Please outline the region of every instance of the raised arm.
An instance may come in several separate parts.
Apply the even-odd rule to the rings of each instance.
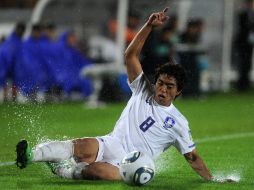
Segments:
[[[125,51],[125,60],[127,69],[128,79],[130,83],[142,72],[142,68],[139,59],[140,54],[144,44],[147,38],[153,27],[159,26],[163,25],[168,18],[165,14],[169,8],[165,8],[163,11],[156,13],[151,14],[148,20],[136,35]]]

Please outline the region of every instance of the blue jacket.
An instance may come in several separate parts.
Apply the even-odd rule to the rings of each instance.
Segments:
[[[20,51],[22,43],[21,39],[13,32],[6,40],[1,46],[0,51],[0,87],[4,86],[6,83],[8,78],[12,79],[15,84],[16,82],[15,72],[15,68],[17,61],[17,57]]]
[[[47,90],[48,87],[47,82],[48,70],[46,65],[43,59],[42,53],[41,52],[40,39],[35,39],[31,37],[30,37],[25,41],[23,42],[22,46],[22,50],[19,55],[19,56],[15,70],[17,77],[17,86],[24,92],[22,93],[28,94],[32,93],[33,90],[39,91],[43,91]]]
[[[69,94],[71,91],[76,90],[82,92],[83,96],[87,96],[91,94],[92,92],[92,84],[90,80],[89,79],[85,79],[80,76],[80,73],[81,69],[91,64],[91,62],[81,54],[78,50],[73,47],[72,47],[67,43],[67,39],[70,34],[70,32],[64,32],[60,37],[58,42],[57,43],[56,48],[58,53],[57,57],[56,70],[56,79],[65,92],[65,93]]]
[[[56,77],[58,73],[57,64],[57,58],[59,53],[58,53],[59,51],[55,42],[49,39],[48,37],[44,36],[43,36],[40,41],[40,45],[42,58],[46,68],[47,68],[47,84],[48,88],[50,88],[54,86],[58,86],[58,82]]]

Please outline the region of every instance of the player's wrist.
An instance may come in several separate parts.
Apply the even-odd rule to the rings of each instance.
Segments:
[[[152,29],[154,26],[150,21],[149,19],[145,24],[145,27],[148,27]]]
[[[208,179],[208,181],[215,182],[217,179],[213,176],[212,175],[210,179]]]
[[[215,178],[213,176],[209,175],[209,176],[204,177],[204,180],[209,181],[213,181]]]

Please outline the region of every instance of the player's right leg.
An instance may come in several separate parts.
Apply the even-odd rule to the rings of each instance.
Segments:
[[[96,179],[113,180],[120,180],[121,178],[119,172],[119,163],[122,158],[125,154],[125,152],[121,146],[118,140],[109,136],[105,137],[98,138],[85,138],[73,140],[74,148],[75,161],[70,162],[70,160],[55,163],[51,162],[48,165],[53,173],[60,177],[72,179],[88,179],[92,180]]]
[[[26,140],[22,140],[17,144],[16,148],[17,156],[16,163],[18,167],[22,169],[26,167],[29,163],[36,162],[59,162],[70,159],[72,157],[78,158],[78,159],[88,163],[95,161],[99,147],[98,142],[95,138],[84,138],[80,139],[63,141],[54,141],[37,145],[31,150]]]
[[[108,136],[104,137],[94,138],[87,138],[77,139],[73,141],[74,145],[74,150],[75,160],[69,160],[61,162],[55,163],[47,163],[53,173],[60,177],[64,178],[75,179],[85,179],[92,180],[96,179],[111,180],[120,180],[121,178],[119,171],[119,163],[122,158],[125,154],[125,152],[117,140],[113,138]]]

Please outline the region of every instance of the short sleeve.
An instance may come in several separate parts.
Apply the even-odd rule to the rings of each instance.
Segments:
[[[175,145],[175,146],[177,149],[181,154],[185,154],[190,152],[195,149],[195,143],[193,141],[190,130],[184,130],[186,131],[182,131],[181,135],[180,135],[176,138]]]
[[[139,93],[141,91],[145,88],[146,88],[147,83],[148,83],[143,72],[133,81],[130,84],[128,80],[128,84],[132,92],[132,93],[136,94],[134,93]]]

